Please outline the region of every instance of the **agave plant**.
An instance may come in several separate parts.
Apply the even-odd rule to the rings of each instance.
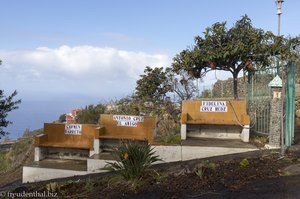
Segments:
[[[155,153],[154,149],[146,142],[128,141],[127,142],[123,141],[119,147],[113,149],[112,154],[117,162],[107,162],[107,165],[105,167],[106,170],[119,172],[125,180],[134,180],[142,178],[148,172],[151,165],[156,162],[161,160],[158,155],[154,155]]]

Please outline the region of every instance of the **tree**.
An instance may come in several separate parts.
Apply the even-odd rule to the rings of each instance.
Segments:
[[[65,114],[61,114],[59,117],[58,122],[62,123],[66,122],[66,114],[64,113]]]
[[[179,97],[180,101],[184,100],[188,100],[193,98],[197,89],[194,83],[195,78],[191,76],[184,70],[173,71],[172,68],[167,68],[166,71],[168,73],[168,77],[172,82],[172,91]]]
[[[157,67],[153,69],[148,66],[144,69],[144,74],[139,76],[141,77],[137,82],[135,97],[140,101],[149,103],[158,104],[164,101],[167,96],[167,93],[171,91],[171,84],[168,79],[167,77],[167,73],[164,71],[162,67],[158,68]]]
[[[21,102],[21,100],[18,100],[14,101],[13,98],[17,95],[17,91],[14,91],[10,96],[6,97],[3,90],[0,90],[0,139],[4,136],[10,134],[7,132],[2,129],[5,128],[10,124],[12,124],[12,122],[8,120],[7,119],[8,113],[12,111],[13,110],[18,109],[18,104],[22,103]]]
[[[120,99],[110,103],[110,106],[113,107],[109,110],[108,108],[106,112],[110,114],[114,114],[129,115],[139,115],[140,113],[140,112],[138,104],[135,99],[134,95],[132,95]]]
[[[226,27],[226,22],[220,23],[216,23],[206,29],[204,33],[204,37],[198,36],[195,37],[195,45],[188,49],[182,51],[174,57],[172,66],[174,71],[185,70],[194,78],[199,78],[203,76],[210,70],[223,70],[232,73],[233,77],[233,84],[234,98],[237,99],[238,97],[237,78],[240,71],[243,70],[250,71],[256,68],[264,67],[270,65],[270,57],[280,55],[280,59],[289,59],[294,53],[293,49],[299,44],[299,38],[285,38],[276,36],[270,32],[265,32],[261,29],[258,29],[253,27],[250,19],[246,15],[241,18],[243,19],[237,21],[233,27],[228,30]]]
[[[76,117],[76,122],[78,123],[93,124],[97,124],[99,120],[100,114],[104,114],[106,109],[105,105],[101,104],[99,104],[95,106],[94,105],[90,105],[86,107],[86,108],[79,112],[77,116]]]

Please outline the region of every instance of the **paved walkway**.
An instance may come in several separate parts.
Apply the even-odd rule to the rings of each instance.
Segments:
[[[187,139],[182,141],[182,146],[192,146],[211,147],[215,147],[234,148],[239,148],[252,149],[256,149],[258,148],[248,143],[242,142],[241,140],[231,139],[232,140],[226,139],[221,139],[203,138],[187,138]]]

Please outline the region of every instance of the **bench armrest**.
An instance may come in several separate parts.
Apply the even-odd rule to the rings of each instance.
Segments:
[[[241,117],[242,119],[242,123],[245,125],[250,125],[250,119],[249,115],[243,115]]]
[[[186,124],[187,122],[188,114],[186,113],[182,113],[181,116],[181,124]]]
[[[35,137],[35,145],[38,146],[43,143],[47,142],[48,138],[49,137],[45,134],[40,134],[36,136]]]
[[[101,135],[105,134],[105,127],[103,126],[99,126],[101,127],[97,127],[95,133],[95,138],[98,139]]]

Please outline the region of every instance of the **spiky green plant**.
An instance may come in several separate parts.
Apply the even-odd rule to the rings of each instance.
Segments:
[[[161,160],[158,155],[155,155],[154,149],[149,144],[145,142],[130,141],[126,142],[124,140],[119,147],[113,149],[112,154],[117,162],[108,162],[104,169],[111,171],[115,171],[121,174],[125,180],[134,180],[142,178],[148,172],[151,165],[156,162]]]

